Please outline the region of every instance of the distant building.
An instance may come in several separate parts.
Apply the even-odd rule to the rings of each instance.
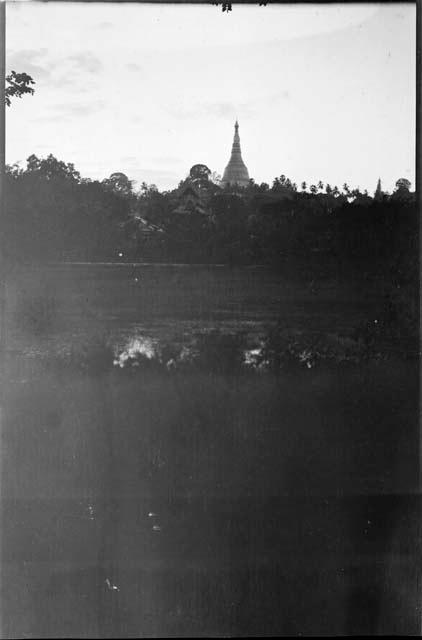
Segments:
[[[164,232],[163,228],[155,224],[153,224],[146,219],[139,216],[134,216],[133,221],[130,226],[133,230],[134,237],[145,239],[154,236],[158,233],[162,233]]]
[[[210,180],[211,171],[205,164],[196,164],[190,168],[189,175],[179,186],[176,192],[176,198],[177,207],[174,209],[174,213],[187,214],[207,214],[207,209],[209,201],[213,194],[220,188]]]
[[[176,209],[174,209],[174,213],[185,214],[205,214],[205,207],[202,195],[196,187],[192,184],[186,183],[178,191],[178,205]]]
[[[225,187],[227,185],[245,187],[249,184],[249,175],[247,167],[244,163],[241,155],[240,140],[238,131],[239,127],[237,120],[235,123],[235,130],[231,155],[229,162],[225,169],[221,183],[221,187]]]
[[[381,184],[381,180],[379,177],[377,184],[376,190],[374,194],[374,199],[377,200],[382,200],[384,195],[382,189]]]

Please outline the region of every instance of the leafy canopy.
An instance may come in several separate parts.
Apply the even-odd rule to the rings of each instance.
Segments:
[[[35,85],[35,81],[29,75],[24,72],[18,73],[12,69],[11,73],[6,76],[5,99],[6,106],[11,106],[11,98],[16,97],[20,98],[26,94],[33,94],[34,90],[31,85]]]

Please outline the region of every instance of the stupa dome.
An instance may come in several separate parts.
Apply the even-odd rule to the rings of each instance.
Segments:
[[[237,120],[235,123],[235,130],[231,155],[229,162],[225,169],[221,183],[221,186],[232,185],[237,185],[243,187],[247,186],[249,182],[249,175],[247,167],[244,163],[241,155],[240,140],[238,131],[239,127]]]

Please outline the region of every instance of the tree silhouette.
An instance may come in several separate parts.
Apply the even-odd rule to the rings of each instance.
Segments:
[[[80,174],[74,167],[73,163],[66,163],[57,159],[50,153],[47,158],[43,159],[38,158],[35,154],[33,154],[27,158],[27,167],[26,171],[29,173],[37,173],[41,176],[47,179],[62,178],[74,181],[79,182],[81,178]]]
[[[401,178],[396,181],[396,188],[392,195],[393,200],[399,200],[406,201],[412,198],[410,191],[411,182],[405,178]]]
[[[126,196],[130,198],[133,194],[133,181],[128,178],[124,173],[118,172],[113,172],[108,179],[104,179],[102,182],[106,188],[110,188],[114,192],[120,195]]]
[[[211,174],[210,170],[206,165],[202,164],[196,164],[191,167],[189,175],[192,180],[204,180],[208,181]]]
[[[397,180],[395,185],[397,189],[398,190],[402,190],[409,191],[410,189],[411,183],[408,179],[404,178],[401,178]]]
[[[11,73],[6,76],[5,99],[5,105],[10,106],[11,102],[11,98],[16,97],[20,98],[26,94],[33,94],[34,90],[31,85],[35,85],[35,81],[29,75],[24,72],[18,73],[12,69]]]

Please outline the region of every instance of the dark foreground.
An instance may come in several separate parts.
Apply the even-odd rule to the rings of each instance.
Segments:
[[[60,301],[60,313],[45,316],[51,324],[44,335],[38,325],[12,323],[13,310],[19,306],[16,282],[10,290],[9,337],[16,351],[8,357],[2,397],[2,637],[119,637],[335,634],[420,634],[420,580],[418,538],[418,366],[399,357],[337,368],[308,368],[281,375],[248,371],[241,374],[143,369],[129,372],[114,366],[82,371],[46,363],[40,352],[68,340],[80,340],[101,325],[119,341],[130,328],[139,336],[139,324],[148,324],[158,332],[187,332],[193,321],[233,326],[240,315],[251,333],[283,310],[286,323],[337,326],[342,307],[336,291],[328,291],[313,303],[294,284],[278,283],[274,276],[252,275],[239,289],[240,272],[221,276],[207,270],[203,293],[200,276],[189,275],[191,283],[180,297],[164,276],[155,274],[155,288],[143,293],[142,306],[135,294],[116,301],[129,285],[121,275],[59,278],[50,276],[49,288]],[[375,299],[349,295],[344,303],[343,325],[376,307]],[[24,280],[32,290],[37,276],[25,276]],[[221,306],[206,303],[210,297]]]

